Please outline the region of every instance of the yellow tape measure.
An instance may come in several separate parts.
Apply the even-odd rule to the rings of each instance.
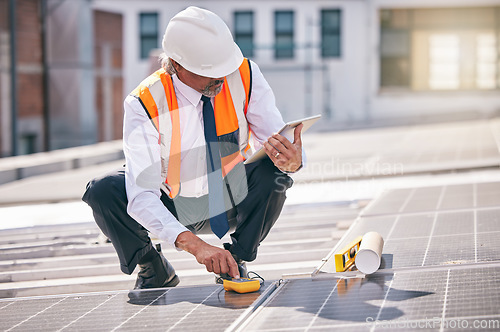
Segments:
[[[223,286],[226,291],[233,291],[239,293],[246,293],[258,291],[260,288],[260,281],[255,279],[241,278],[240,279],[224,280],[223,281]]]
[[[345,247],[339,252],[334,254],[335,260],[335,264],[336,272],[343,272],[350,268],[354,263],[356,254],[359,250],[361,244],[362,236],[359,236],[347,246]]]

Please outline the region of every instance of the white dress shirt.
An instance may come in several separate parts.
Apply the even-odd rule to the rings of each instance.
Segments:
[[[144,227],[160,239],[167,242],[173,246],[179,234],[187,230],[170,212],[163,204],[160,199],[161,172],[159,134],[140,103],[135,97],[129,95],[124,101],[124,152],[126,160],[125,178],[128,201],[127,213]],[[206,174],[205,143],[203,124],[201,94],[179,80],[177,76],[173,75],[173,82],[179,108],[181,139],[181,170],[180,174],[181,190],[179,194],[184,197],[199,197],[208,194],[208,183]],[[249,102],[246,116],[250,128],[256,141],[254,145],[258,148],[273,134],[283,127],[284,123],[282,117],[275,104],[275,96],[256,63],[251,62],[252,82],[251,98]],[[146,172],[150,176],[145,178]]]

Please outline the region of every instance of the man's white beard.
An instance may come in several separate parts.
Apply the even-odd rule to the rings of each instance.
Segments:
[[[210,89],[214,84],[210,84],[206,86],[202,92],[203,95],[207,97],[214,97],[221,92],[222,88],[223,88],[223,84],[222,84],[214,90],[210,90]]]

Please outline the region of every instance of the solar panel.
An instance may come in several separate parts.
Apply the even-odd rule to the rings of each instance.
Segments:
[[[15,329],[86,330],[95,328],[112,331],[117,329],[188,330],[200,329],[201,321],[203,330],[286,331],[331,330],[353,331],[364,330],[374,331],[407,328],[455,330],[458,323],[462,329],[477,324],[489,324],[500,331],[500,281],[497,277],[500,272],[500,204],[495,203],[495,195],[500,194],[500,184],[491,183],[394,190],[385,194],[368,207],[367,211],[355,221],[335,248],[342,248],[358,236],[373,230],[379,232],[385,240],[380,271],[372,276],[341,278],[333,272],[333,260],[328,260],[312,278],[284,280],[274,292],[267,292],[265,287],[258,293],[243,294],[227,293],[218,285],[132,292],[114,292],[21,299],[0,300],[0,329],[8,331]]]
[[[500,206],[500,182],[495,182],[491,183],[476,183],[456,185],[415,188],[396,189],[385,192],[380,198],[374,201],[362,212],[362,216],[370,216],[390,214],[396,214],[443,210],[453,210],[468,209],[476,207],[481,208]]]
[[[500,270],[500,263],[493,266],[485,266],[478,268],[455,267],[436,269],[426,269],[375,275],[364,278],[337,279],[332,277],[328,279],[303,279],[289,280],[242,326],[241,331],[274,331],[279,330],[294,331],[327,330],[338,329],[344,331],[379,331],[391,329],[418,328],[425,330],[456,327],[459,323],[463,327],[475,324],[488,324],[494,328],[500,329],[500,313],[498,309],[500,298],[500,281],[498,277]]]
[[[472,263],[500,260],[500,244],[498,240],[500,236],[500,208],[488,208],[483,210],[475,209],[460,211],[438,211],[430,213],[423,213],[369,217],[363,217],[357,220],[335,248],[343,248],[357,237],[370,231],[376,231],[380,233],[385,241],[383,250],[382,263],[385,268],[399,268],[404,267]],[[321,269],[325,272],[335,272],[334,263],[331,259]]]
[[[9,331],[14,329],[31,330],[95,330],[112,331],[117,329],[124,330],[137,330],[141,328],[146,328],[150,330],[195,330],[203,326],[203,330],[221,331],[228,327],[250,306],[254,303],[270,284],[266,282],[259,292],[243,294],[225,292],[221,285],[206,286],[121,292],[92,293],[76,295],[66,295],[32,298],[25,298],[0,300],[0,330]]]
[[[370,331],[409,328],[448,330],[460,328],[486,328],[500,329],[500,314],[498,307],[500,300],[500,240],[500,183],[479,183],[436,187],[400,189],[387,192],[371,204],[354,223],[335,248],[343,248],[357,237],[370,231],[378,231],[385,240],[379,273],[364,278],[355,273],[335,274],[334,259],[327,259],[313,278],[289,280],[246,322],[244,329],[249,331],[286,330],[328,330],[336,328],[346,331],[366,330]]]
[[[365,278],[331,279],[303,279],[289,280],[242,326],[241,331],[274,331],[278,330],[295,331],[324,330],[340,329],[344,331],[383,331],[389,329],[417,328],[438,330],[442,327],[452,328],[459,321],[463,324],[488,323],[500,330],[500,314],[498,307],[500,296],[500,281],[497,277],[500,272],[500,264],[478,268],[459,267],[440,269],[426,269],[375,275]]]

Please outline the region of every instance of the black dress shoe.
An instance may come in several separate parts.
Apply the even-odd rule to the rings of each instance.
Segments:
[[[162,288],[167,287],[175,287],[180,281],[173,267],[159,251],[158,253],[155,249],[151,249],[141,260],[139,263],[140,268],[134,289]]]

